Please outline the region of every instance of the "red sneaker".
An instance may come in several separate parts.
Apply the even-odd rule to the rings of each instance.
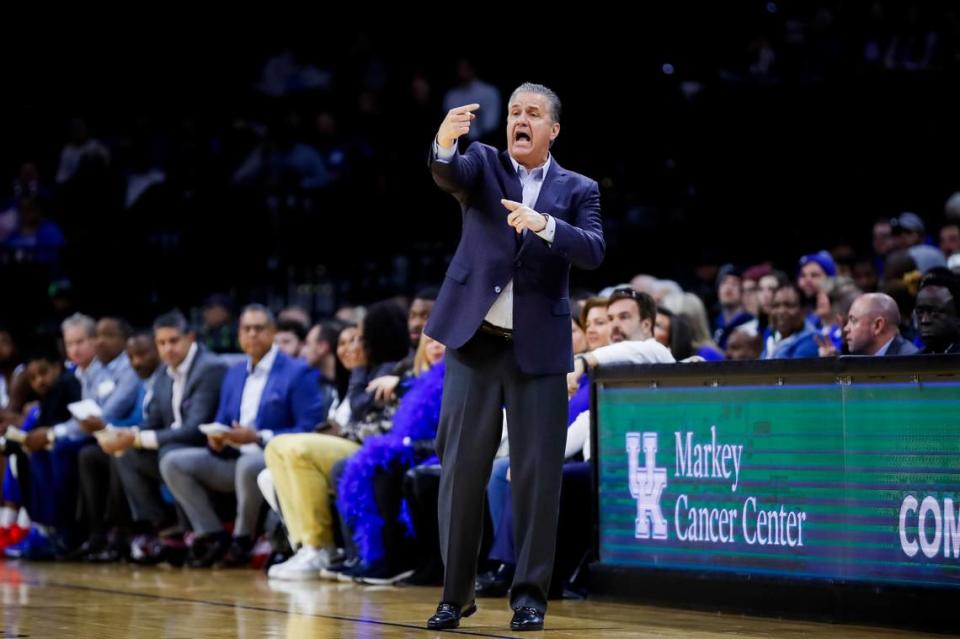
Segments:
[[[22,542],[28,535],[30,531],[29,527],[25,528],[14,525],[9,530],[9,544],[12,545]]]

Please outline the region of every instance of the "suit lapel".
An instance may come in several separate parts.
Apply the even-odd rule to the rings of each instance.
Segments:
[[[184,384],[183,398],[187,398],[197,383],[200,377],[203,364],[202,359],[205,352],[198,347],[198,349],[190,368],[187,372],[187,375]]]
[[[277,380],[282,373],[282,369],[285,364],[282,353],[278,353],[270,371],[262,393],[258,407],[257,419],[258,423],[258,427],[263,427],[260,423],[263,413],[263,409],[274,388],[277,384]]]
[[[163,422],[166,425],[173,423],[174,417],[172,406],[172,385],[173,381],[170,377],[166,365],[164,365],[161,378],[158,378],[154,386],[154,396],[152,401],[156,410],[159,411]]]
[[[507,151],[503,151],[500,155],[500,159],[505,173],[504,177],[503,190],[506,198],[516,202],[522,202],[522,186],[519,178]],[[506,217],[507,211],[504,207],[504,217]]]
[[[550,214],[554,207],[556,202],[556,195],[562,190],[562,186],[566,181],[566,171],[553,160],[547,174],[544,178],[544,182],[542,186],[536,202],[533,208],[539,212]]]
[[[236,391],[235,397],[231,398],[230,414],[232,415],[232,419],[239,422],[241,413],[243,392],[249,374],[244,368],[244,374]]]

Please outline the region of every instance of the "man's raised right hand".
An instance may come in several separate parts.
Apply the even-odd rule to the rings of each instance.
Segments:
[[[469,133],[471,123],[476,117],[473,112],[480,108],[479,104],[475,103],[451,109],[447,114],[440,127],[436,138],[439,146],[445,149],[451,148],[459,137]]]

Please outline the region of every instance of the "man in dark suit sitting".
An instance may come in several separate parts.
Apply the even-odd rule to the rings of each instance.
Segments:
[[[507,152],[476,142],[460,155],[456,140],[469,132],[478,104],[451,109],[440,126],[429,162],[435,182],[461,203],[463,227],[461,239],[424,332],[447,346],[444,394],[436,446],[442,466],[439,500],[441,551],[446,569],[441,604],[426,625],[433,630],[454,628],[475,610],[474,589],[482,523],[485,489],[501,436],[503,407],[507,411],[517,539],[517,567],[511,590],[514,630],[542,629],[553,561],[567,418],[566,374],[572,367],[568,289],[570,264],[589,269],[600,266],[604,253],[598,186],[594,180],[560,167],[549,151],[560,130],[560,99],[548,87],[527,83],[515,90],[508,103]]]
[[[919,350],[899,334],[900,314],[897,304],[890,296],[880,293],[867,293],[857,298],[852,305],[848,314],[848,320],[843,329],[843,334],[849,350],[852,355],[883,356],[914,355]]]
[[[154,323],[154,337],[164,369],[158,376],[153,391],[153,396],[140,428],[120,429],[113,440],[100,446],[108,453],[121,453],[116,460],[119,477],[129,503],[133,520],[146,536],[136,541],[132,551],[135,560],[152,558],[139,556],[145,549],[156,549],[155,534],[166,524],[171,523],[170,512],[160,493],[161,478],[160,462],[170,452],[179,448],[203,445],[206,437],[199,431],[199,425],[211,421],[215,415],[226,366],[219,357],[197,344],[184,316],[178,311],[173,311],[158,318]]]

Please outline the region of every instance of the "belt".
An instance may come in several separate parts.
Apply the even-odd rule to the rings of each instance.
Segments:
[[[491,335],[507,340],[512,340],[513,331],[510,329],[506,329],[492,324],[486,321],[483,321],[478,331]]]

